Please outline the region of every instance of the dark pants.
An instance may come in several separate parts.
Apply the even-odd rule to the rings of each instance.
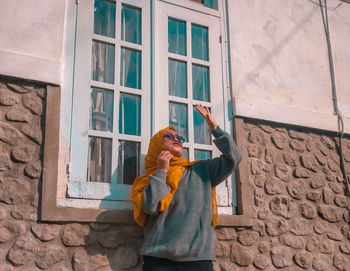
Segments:
[[[212,261],[208,260],[200,261],[178,262],[171,261],[167,259],[153,257],[147,256],[143,256],[144,262],[143,267],[143,271],[214,271],[213,268]]]

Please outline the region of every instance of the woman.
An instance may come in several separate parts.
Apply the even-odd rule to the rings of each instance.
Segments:
[[[214,230],[217,220],[217,210],[215,192],[215,187],[228,177],[241,160],[241,156],[231,136],[219,128],[209,110],[201,105],[195,107],[205,120],[215,138],[214,142],[223,155],[213,159],[191,162],[181,157],[183,149],[182,143],[183,139],[178,135],[172,126],[162,129],[151,138],[147,155],[145,159],[146,175],[135,179],[131,192],[131,199],[134,205],[134,218],[139,225],[144,227],[144,239],[141,250],[144,260],[143,271],[171,271],[182,270],[187,271],[194,270],[213,271],[212,262],[215,258]]]

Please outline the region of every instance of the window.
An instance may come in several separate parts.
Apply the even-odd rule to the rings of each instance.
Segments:
[[[229,130],[230,125],[228,118],[229,95],[225,83],[224,49],[221,40],[223,20],[218,11],[201,6],[187,0],[177,1],[96,0],[79,1],[77,14],[76,47],[70,149],[70,168],[68,180],[65,206],[75,207],[76,202],[86,201],[90,204],[78,204],[84,208],[132,209],[128,194],[135,177],[143,173],[144,161],[150,137],[154,132],[172,124],[185,139],[183,156],[191,160],[206,159],[220,154],[212,142],[213,138],[205,122],[194,107],[198,102],[208,106],[223,129]],[[231,179],[218,186],[218,202],[222,207],[221,212],[232,214],[232,188]],[[200,12],[185,5],[201,8]]]
[[[68,190],[67,195],[72,198],[101,199],[128,201],[131,181],[140,173],[143,161],[141,154],[147,152],[147,146],[143,142],[149,141],[150,131],[149,119],[150,111],[150,75],[149,71],[150,61],[150,44],[149,1],[130,1],[90,0],[80,2],[78,9],[77,36],[75,80],[73,97],[72,130],[70,160],[71,170],[69,176]]]

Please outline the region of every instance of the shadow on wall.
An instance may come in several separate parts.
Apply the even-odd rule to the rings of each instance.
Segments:
[[[89,231],[85,238],[86,247],[76,250],[73,260],[73,266],[79,267],[75,270],[87,270],[122,271],[126,270],[131,271],[142,271],[142,258],[139,254],[139,250],[142,243],[143,233],[143,229],[133,222],[130,225],[130,219],[124,223],[126,224],[116,223],[90,223]],[[111,190],[111,194],[102,201],[99,208],[107,210],[96,218],[96,221],[103,221],[110,220],[117,215],[115,211],[110,209],[113,208],[113,202],[109,198],[114,198]],[[126,207],[129,209],[132,205]]]

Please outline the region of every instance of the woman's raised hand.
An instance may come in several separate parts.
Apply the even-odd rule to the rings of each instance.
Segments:
[[[205,107],[201,104],[200,104],[195,105],[195,106],[197,110],[205,120],[209,127],[211,131],[214,131],[217,127],[218,125],[216,121],[207,107]]]

